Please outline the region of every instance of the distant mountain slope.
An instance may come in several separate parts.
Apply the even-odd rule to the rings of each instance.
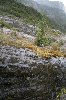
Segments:
[[[26,22],[28,22],[35,25],[35,24],[39,24],[42,20],[45,21],[46,24],[55,29],[58,29],[62,31],[62,32],[65,31],[66,33],[66,17],[64,12],[63,11],[56,8],[55,10],[53,7],[53,9],[50,7],[44,6],[40,4],[39,4],[33,0],[18,0],[20,1],[16,0],[0,0],[0,14],[3,13],[3,14],[6,13],[13,15],[15,15],[17,17],[21,18]],[[49,0],[45,1],[48,2],[48,1]],[[41,13],[41,14],[39,13],[40,11]],[[44,15],[41,15],[42,13]],[[50,21],[49,19],[50,17]]]
[[[39,25],[41,23],[41,21],[46,23],[45,24],[47,24],[47,26],[50,26],[50,27],[54,25],[55,27],[54,22],[49,20],[49,18],[46,16],[39,13],[36,9],[34,9],[33,7],[24,6],[28,4],[31,4],[28,1],[32,2],[32,6],[34,2],[33,0],[31,1],[31,0],[22,0],[22,3],[24,3],[24,4],[22,4],[20,2],[19,3],[15,1],[18,1],[18,0],[7,0],[5,1],[5,0],[0,0],[0,15],[1,13],[3,14],[6,13],[7,15],[10,14],[20,18],[24,21],[32,24],[32,25]],[[36,6],[35,4],[34,6]],[[26,3],[28,3],[26,4]],[[27,2],[26,2],[27,1]],[[32,1],[33,1],[33,2]]]
[[[32,7],[38,11],[43,15],[43,14],[47,15],[50,19],[50,20],[54,22],[51,22],[56,24],[55,27],[56,27],[62,31],[65,32],[66,32],[66,14],[64,10],[65,10],[63,3],[58,1],[54,1],[44,0],[33,1],[35,0],[16,0],[16,1],[26,5],[27,6],[28,6]],[[57,25],[58,26],[56,26],[56,25]]]
[[[58,1],[45,0],[38,0],[37,4],[38,3],[42,5],[48,6],[53,8],[57,8],[61,10],[64,10],[65,8],[63,3]]]

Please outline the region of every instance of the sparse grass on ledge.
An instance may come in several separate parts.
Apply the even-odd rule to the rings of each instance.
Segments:
[[[36,46],[36,45],[29,42],[27,42],[29,41],[24,38],[20,37],[18,37],[13,39],[11,36],[3,34],[0,34],[0,45],[7,45],[14,46],[18,48],[27,48],[33,50],[37,55],[48,58],[48,57],[55,56],[55,57],[58,56],[63,56],[63,54],[58,50],[53,50],[49,49]]]

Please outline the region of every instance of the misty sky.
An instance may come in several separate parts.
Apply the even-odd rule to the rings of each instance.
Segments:
[[[63,3],[65,6],[66,9],[66,0],[48,0],[51,1],[59,1],[63,2]]]
[[[65,6],[66,9],[66,0],[48,0],[51,1],[59,1],[63,2],[63,3]],[[37,1],[39,0],[34,0]],[[44,0],[42,0],[42,1],[43,1]]]

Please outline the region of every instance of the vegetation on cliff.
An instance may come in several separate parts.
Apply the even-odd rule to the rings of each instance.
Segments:
[[[31,23],[31,22],[34,23],[34,24],[39,22],[40,19],[41,21],[42,15],[32,8],[30,7],[26,7],[25,5],[21,4],[18,3],[13,0],[0,0],[0,12],[3,13],[7,13],[15,16],[23,19],[23,20]],[[17,11],[17,9],[18,9],[18,10]]]
[[[48,47],[42,48],[44,47],[40,47],[30,42],[26,39],[18,36],[16,35],[17,36],[12,35],[8,35],[2,34],[0,32],[0,45],[7,45],[14,46],[18,48],[26,48],[30,49],[35,52],[38,56],[40,56],[48,58],[54,56],[55,57],[60,56],[58,57],[63,56],[65,55],[61,52],[60,52],[58,48],[60,47],[57,47],[57,49],[55,45],[55,50],[53,46],[53,48]],[[16,38],[16,42],[15,40]]]
[[[1,14],[4,14],[2,15],[7,14],[8,16],[8,14],[15,17],[15,16],[19,18],[20,18],[25,22],[32,23],[30,24],[35,25],[39,28],[38,29],[36,33],[36,38],[37,36],[36,40],[36,44],[39,46],[44,45],[45,46],[49,45],[53,42],[56,41],[52,38],[47,36],[49,35],[47,34],[51,35],[56,34],[60,34],[60,32],[52,32],[52,27],[55,28],[56,28],[56,25],[58,27],[54,22],[49,20],[47,16],[43,15],[43,16],[38,12],[36,12],[38,11],[30,7],[28,7],[13,0],[0,0],[0,10]],[[0,23],[3,28],[4,26],[8,28],[9,28],[13,27],[9,24],[8,24],[1,20]]]

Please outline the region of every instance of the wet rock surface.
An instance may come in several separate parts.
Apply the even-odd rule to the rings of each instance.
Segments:
[[[6,46],[0,46],[0,100],[31,100],[55,100],[57,91],[61,91],[60,90],[63,86],[66,87],[66,58],[60,57],[62,58],[58,58],[44,59],[38,56],[30,50],[28,49],[24,49],[22,48],[18,49],[14,47]]]

